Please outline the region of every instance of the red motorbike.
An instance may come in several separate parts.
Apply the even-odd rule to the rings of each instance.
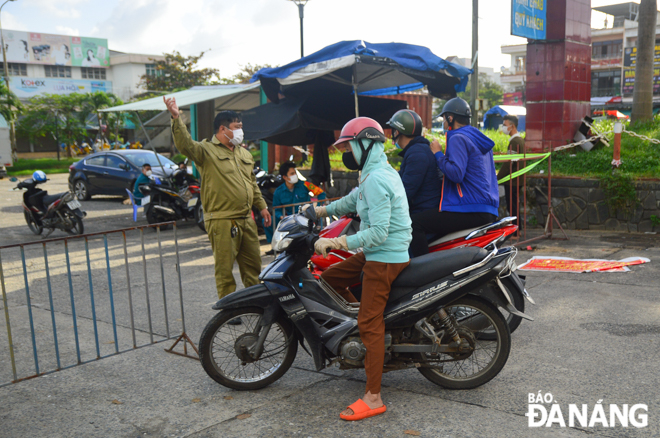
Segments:
[[[499,245],[510,238],[517,231],[518,226],[513,224],[515,217],[507,217],[493,223],[480,227],[458,231],[433,240],[429,244],[429,252],[434,252],[474,246],[487,249],[494,244]],[[525,298],[534,305],[534,301],[524,287],[525,277],[512,272],[511,276],[517,276],[523,285],[523,293],[507,289],[513,300],[512,306],[518,311],[510,311],[510,308],[499,308],[505,314],[511,333],[521,324]],[[319,237],[330,238],[355,234],[359,231],[360,219],[354,215],[346,215],[331,223],[319,233]],[[316,254],[311,257],[311,271],[317,277],[328,268],[354,255],[355,251],[331,250],[326,258]],[[486,297],[495,291],[487,290],[503,287],[500,283],[489,283],[483,287],[483,293]],[[357,284],[350,288],[356,297],[360,295],[361,285]]]
[[[429,242],[429,252],[434,252],[458,248],[474,246],[485,248],[494,242],[502,243],[517,231],[518,227],[513,224],[515,217],[507,217],[485,226],[458,231],[444,236]],[[359,231],[360,221],[356,215],[346,215],[329,225],[320,232],[319,237],[324,238],[332,238],[355,234]],[[333,250],[329,252],[327,259],[315,254],[311,259],[313,266],[313,273],[320,274],[331,266],[342,261],[355,254],[355,251]]]

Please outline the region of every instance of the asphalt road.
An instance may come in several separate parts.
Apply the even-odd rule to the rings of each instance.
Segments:
[[[538,304],[526,310],[536,321],[525,321],[512,336],[511,355],[502,372],[488,384],[470,391],[449,391],[433,385],[414,369],[384,374],[382,395],[389,411],[382,416],[354,423],[341,422],[337,414],[361,395],[365,382],[363,370],[341,371],[335,368],[315,372],[311,359],[301,349],[291,370],[276,383],[260,391],[240,392],[221,387],[207,376],[197,361],[165,353],[172,340],[95,361],[96,350],[84,245],[71,243],[70,251],[81,359],[93,362],[0,388],[0,428],[2,436],[101,437],[189,436],[194,437],[407,437],[653,437],[660,436],[660,285],[660,247],[657,235],[570,232],[570,241],[539,241],[535,250],[518,254],[519,263],[535,255],[617,259],[632,256],[648,257],[652,263],[632,267],[631,272],[579,274],[528,273],[527,288]],[[161,232],[164,270],[161,274],[155,232],[145,233],[148,280],[143,279],[139,234],[127,234],[130,283],[126,278],[122,235],[108,235],[108,245],[117,327],[117,344],[112,328],[104,242],[101,238],[89,241],[100,355],[133,347],[127,285],[131,285],[137,346],[150,343],[148,315],[152,315],[154,340],[166,338],[163,298],[165,294],[170,334],[181,332],[179,293],[172,231]],[[53,346],[52,318],[56,319],[62,367],[77,363],[66,261],[61,246],[48,247],[53,301],[52,308],[43,267],[43,248],[39,245],[24,248],[41,371],[57,368]],[[215,301],[212,255],[207,237],[193,224],[181,223],[177,231],[187,332],[196,343],[207,320],[214,314],[209,305]],[[590,417],[600,399],[609,420],[610,405],[648,405],[647,427],[570,426],[528,427],[529,393],[553,395],[568,424],[569,404],[586,405]],[[17,250],[1,250],[19,376],[35,372],[22,267]],[[10,182],[0,179],[0,245],[41,240],[25,226],[18,193],[9,192]],[[86,232],[97,232],[133,226],[130,207],[113,198],[99,198],[84,203]],[[0,383],[11,379],[4,314],[0,309]],[[66,176],[56,176],[45,186],[52,193],[66,189]],[[149,286],[151,309],[147,311],[145,285]],[[50,238],[65,236],[57,230]]]

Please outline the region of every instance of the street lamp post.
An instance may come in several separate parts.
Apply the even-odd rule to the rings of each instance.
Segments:
[[[300,42],[301,58],[304,57],[303,40],[303,25],[304,11],[304,7],[309,0],[289,0],[295,3],[298,7],[299,11],[300,25]]]
[[[4,41],[4,37],[0,20],[0,43],[2,44],[3,66],[5,83],[6,85],[8,94],[7,99],[7,104],[9,107],[9,90],[10,92],[9,77],[8,66],[6,56],[6,46]],[[17,152],[16,151],[15,127],[13,118],[9,121],[10,125],[10,137],[12,152],[13,153]],[[17,0],[6,0],[0,7],[0,19],[2,9],[6,3]]]

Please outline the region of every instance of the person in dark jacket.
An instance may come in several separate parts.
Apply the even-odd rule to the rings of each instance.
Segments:
[[[497,218],[499,203],[498,186],[492,151],[495,143],[477,129],[469,125],[471,113],[468,103],[459,97],[448,101],[443,108],[442,114],[445,131],[448,131],[446,150],[444,154],[438,141],[434,141],[431,146],[438,167],[444,174],[440,203],[438,208],[412,215],[413,240],[410,246],[413,257],[428,253],[427,234],[433,234],[437,238],[463,229],[474,228],[494,222]]]
[[[434,156],[430,148],[430,142],[422,136],[422,121],[419,115],[412,110],[398,110],[386,124],[392,129],[392,140],[398,148],[403,149],[399,154],[403,159],[399,172],[406,194],[411,214],[437,208],[440,202],[441,182],[441,174],[435,162]]]

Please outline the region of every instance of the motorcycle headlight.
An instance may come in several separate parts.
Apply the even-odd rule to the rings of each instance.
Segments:
[[[73,201],[74,197],[71,193],[66,193],[63,197],[63,202],[68,202]]]
[[[293,240],[293,239],[285,237],[290,233],[287,231],[282,231],[276,230],[273,235],[272,242],[272,247],[274,251],[279,252],[285,251],[289,246]]]

